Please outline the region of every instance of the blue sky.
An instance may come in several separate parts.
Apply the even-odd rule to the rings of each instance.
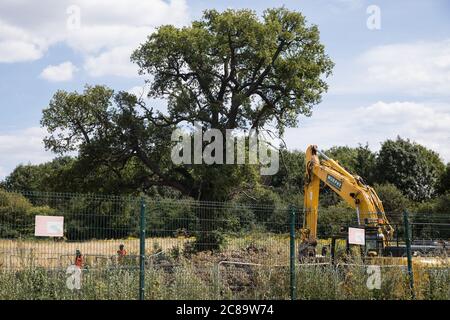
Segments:
[[[41,141],[45,133],[39,124],[41,112],[57,89],[82,91],[84,84],[105,84],[117,90],[139,91],[145,80],[137,75],[136,67],[129,62],[129,54],[156,26],[167,23],[179,26],[189,24],[191,20],[200,17],[203,9],[250,8],[260,13],[266,8],[284,5],[288,8],[301,11],[309,22],[318,25],[328,54],[336,64],[334,73],[329,80],[330,90],[323,98],[323,102],[316,106],[312,118],[301,118],[298,128],[288,129],[285,139],[290,149],[305,149],[308,144],[317,144],[322,148],[338,145],[355,146],[366,141],[373,150],[378,150],[382,141],[399,135],[416,141],[439,152],[444,162],[450,160],[450,1],[375,1],[353,0],[256,1],[124,0],[41,0],[1,0],[0,5],[0,174],[0,179],[9,174],[18,163],[38,163],[50,160],[55,155],[44,151]],[[366,9],[371,5],[376,5],[380,13],[380,29],[370,30],[366,24],[371,15]],[[163,108],[164,101],[155,102]]]

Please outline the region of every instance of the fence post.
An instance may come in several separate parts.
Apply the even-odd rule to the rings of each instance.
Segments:
[[[407,257],[408,271],[410,287],[412,298],[415,299],[414,282],[414,278],[412,266],[412,262],[411,243],[411,236],[409,219],[409,215],[407,211],[405,210],[403,214],[404,225],[405,231],[405,237],[406,251]]]
[[[142,197],[140,201],[140,258],[139,260],[140,264],[139,287],[139,300],[145,300],[145,248],[146,230],[145,207],[146,207],[144,198]]]
[[[219,262],[214,269],[214,277],[215,281],[214,286],[216,295],[216,299],[219,300],[220,300],[220,262]]]
[[[295,255],[295,220],[296,216],[295,207],[291,205],[290,212],[290,294],[291,300],[295,300],[296,298],[296,278]]]

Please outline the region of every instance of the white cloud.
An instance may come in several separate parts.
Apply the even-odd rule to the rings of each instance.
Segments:
[[[41,72],[40,77],[49,81],[55,82],[68,81],[72,79],[74,74],[78,69],[72,63],[72,62],[67,61],[69,62],[64,62],[58,65],[50,65],[48,66]]]
[[[51,160],[54,156],[51,152],[46,152],[42,141],[45,134],[45,130],[38,127],[33,127],[22,130],[8,133],[0,133],[0,179],[4,178],[7,175],[20,163],[25,164],[31,163],[32,164],[39,164]]]
[[[367,107],[359,108],[358,111],[362,123],[369,128],[373,127],[376,128],[380,123],[384,123],[388,125],[394,125],[401,130],[405,129],[418,134],[426,132],[446,132],[450,140],[450,105],[431,105],[422,103],[408,102],[396,102],[388,103],[380,101]]]
[[[32,43],[28,43],[23,41],[15,41],[9,40],[7,41],[0,41],[0,63],[9,63],[25,61],[31,61],[39,59],[42,57],[42,51]]]
[[[149,87],[146,85],[142,86],[136,86],[131,88],[126,92],[136,95],[137,97],[142,99],[148,108],[153,108],[155,111],[159,111],[163,113],[163,114],[167,114],[168,111],[167,106],[167,101],[166,99],[158,98],[148,98]]]
[[[52,0],[33,1],[29,0],[20,1],[0,1],[0,62],[9,62],[30,61],[38,59],[47,51],[49,47],[58,43],[66,44],[85,58],[85,68],[90,75],[101,76],[108,75],[125,76],[131,76],[132,65],[128,58],[132,48],[136,48],[158,26],[162,24],[174,24],[179,26],[188,23],[188,14],[186,0],[131,0],[127,1],[119,0],[61,0],[56,2]],[[69,27],[75,13],[67,10],[75,5],[79,10],[80,25],[76,28]]]
[[[287,129],[286,142],[289,148],[296,148],[304,150],[308,144],[317,144],[321,148],[325,149],[335,145],[343,145],[356,146],[360,143],[368,142],[371,149],[378,150],[382,142],[388,139],[395,139],[398,135],[404,138],[408,138],[421,144],[439,153],[446,162],[450,161],[450,104],[439,104],[408,102],[385,102],[379,101],[368,106],[351,109],[344,112],[339,109],[317,109],[316,114],[311,118],[304,119],[299,128]]]
[[[20,28],[6,24],[0,18],[0,63],[11,63],[25,61],[33,61],[41,58],[45,49],[46,49],[45,43],[42,38],[36,37],[34,38],[25,31]]]
[[[345,66],[345,72],[341,72],[343,81],[339,84],[339,79],[335,79],[337,86],[331,86],[330,92],[341,93],[385,93],[406,94],[414,96],[435,95],[449,96],[450,92],[450,39],[441,41],[405,43],[385,45],[372,48],[361,55],[350,65]],[[335,75],[339,77],[339,70]]]
[[[138,73],[138,69],[136,65],[130,62],[130,57],[134,49],[130,47],[116,47],[97,56],[88,57],[84,66],[89,75],[96,77],[111,75],[127,77],[135,77]]]

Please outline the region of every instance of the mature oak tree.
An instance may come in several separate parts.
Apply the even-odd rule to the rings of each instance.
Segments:
[[[312,106],[320,102],[321,95],[328,88],[322,77],[330,75],[333,65],[319,40],[319,32],[317,26],[307,26],[304,18],[300,13],[281,8],[265,10],[262,21],[250,10],[228,10],[222,13],[213,10],[205,11],[202,20],[193,22],[191,26],[179,29],[169,25],[160,27],[131,57],[139,65],[141,74],[149,74],[151,86],[150,97],[168,97],[169,117],[158,112],[158,119],[169,124],[175,124],[185,121],[199,121],[213,128],[261,128],[269,122],[274,121],[279,129],[296,125],[299,114],[310,115]]]
[[[168,113],[163,113],[145,104],[143,100],[125,92],[116,93],[103,86],[87,86],[83,93],[58,91],[44,111],[41,123],[50,134],[45,138],[45,147],[61,154],[77,150],[80,158],[92,168],[96,166],[106,168],[120,178],[125,168],[129,168],[131,163],[138,168],[133,179],[140,188],[163,186],[172,188],[184,195],[204,200],[227,200],[236,188],[244,188],[247,183],[257,183],[258,175],[253,166],[209,165],[176,165],[171,162],[171,133],[175,128],[187,123],[200,122],[204,128],[229,129],[251,129],[264,130],[269,125],[275,125],[278,134],[282,135],[285,128],[295,126],[299,115],[310,115],[314,105],[320,102],[321,96],[328,88],[324,78],[330,75],[333,65],[319,40],[318,26],[309,26],[301,13],[280,8],[266,10],[261,19],[251,10],[227,10],[221,13],[214,10],[205,11],[201,19],[184,28],[179,28],[169,25],[159,27],[132,55],[132,60],[138,64],[141,74],[147,75],[150,87],[149,98],[166,98],[168,106]]]

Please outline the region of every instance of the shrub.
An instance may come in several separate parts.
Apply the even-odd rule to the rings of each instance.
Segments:
[[[408,199],[395,185],[388,183],[383,184],[375,184],[374,188],[383,204],[384,209],[388,218],[391,223],[397,224],[401,224],[401,213],[409,207],[411,202]]]
[[[356,213],[354,209],[350,207],[344,202],[341,202],[336,205],[331,206],[324,208],[319,208],[318,225],[318,230],[317,230],[319,238],[327,238],[334,234],[338,233],[341,226],[346,226],[352,224],[356,222]]]
[[[33,206],[30,201],[20,194],[7,192],[3,190],[0,190],[0,237],[5,238],[15,238],[32,236],[34,231],[34,219],[35,215],[49,215],[54,212],[49,206]]]

